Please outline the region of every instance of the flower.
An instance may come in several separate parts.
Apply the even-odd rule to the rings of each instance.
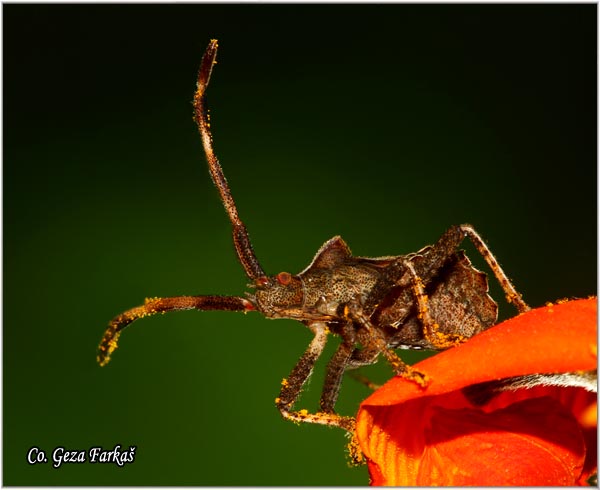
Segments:
[[[431,381],[426,388],[399,376],[393,378],[363,402],[358,412],[356,437],[368,462],[372,485],[459,485],[511,485],[515,486],[584,484],[597,469],[596,394],[573,384],[572,379],[530,377],[534,386],[499,391],[493,396],[489,390],[500,380],[538,374],[589,373],[597,366],[596,298],[564,302],[532,310],[492,327],[463,344],[420,362],[413,367],[428,376]]]

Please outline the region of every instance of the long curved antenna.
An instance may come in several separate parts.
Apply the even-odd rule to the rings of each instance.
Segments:
[[[196,309],[196,310],[251,311],[255,309],[252,302],[244,298],[232,296],[181,296],[166,298],[155,298],[147,299],[143,305],[128,310],[111,320],[98,348],[97,361],[103,367],[110,361],[111,355],[117,347],[118,339],[122,330],[135,320],[148,316],[171,311]]]
[[[202,59],[197,82],[197,90],[194,96],[193,104],[194,108],[194,118],[201,136],[212,179],[220,194],[221,200],[232,224],[233,230],[233,240],[237,255],[248,277],[253,280],[265,276],[264,272],[255,255],[245,226],[239,217],[236,206],[220,164],[214,152],[208,110],[206,104],[205,94],[216,58],[218,43],[214,38],[209,44]]]

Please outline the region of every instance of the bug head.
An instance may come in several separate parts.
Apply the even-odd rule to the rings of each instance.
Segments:
[[[287,272],[281,272],[273,276],[262,276],[257,278],[252,285],[256,290],[254,297],[259,309],[267,316],[274,318],[292,318],[300,316],[302,312],[303,300],[304,294],[302,281],[298,276],[294,276]]]

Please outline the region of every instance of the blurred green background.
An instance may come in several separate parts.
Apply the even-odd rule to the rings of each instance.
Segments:
[[[201,55],[210,38],[220,39],[219,61],[208,89],[216,148],[261,262],[269,273],[303,270],[321,244],[335,234],[342,234],[356,255],[375,256],[413,252],[432,242],[451,224],[470,222],[480,231],[530,305],[563,297],[583,297],[596,292],[596,5],[383,6],[267,5],[3,5],[4,40],[4,407],[3,485],[356,485],[369,482],[366,468],[348,469],[343,431],[283,422],[273,403],[280,386],[311,338],[308,329],[290,320],[269,321],[256,314],[185,312],[145,319],[126,331],[110,365],[101,369],[95,362],[95,349],[109,318],[151,296],[194,294],[242,294],[247,281],[232,249],[229,224],[210,180],[189,104]],[[137,447],[135,463],[119,468],[113,464],[27,465],[28,448],[86,450],[97,445],[110,450],[117,444]],[[352,414],[369,390],[346,378],[338,406],[341,413]],[[322,361],[300,405],[315,410],[326,360]],[[384,362],[363,372],[380,382],[390,375]],[[471,246],[465,245],[475,263],[482,266]],[[515,311],[501,301],[503,317]]]

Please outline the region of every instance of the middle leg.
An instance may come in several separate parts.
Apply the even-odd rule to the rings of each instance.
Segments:
[[[359,340],[363,345],[362,351],[355,351],[355,354],[350,363],[352,367],[373,363],[379,353],[381,353],[392,367],[396,374],[403,377],[414,381],[422,387],[426,387],[429,382],[426,375],[413,368],[403,361],[392,348],[388,347],[386,338],[364,313],[361,306],[358,302],[350,302],[347,307],[347,315],[354,320],[356,324],[362,328],[366,334]]]
[[[355,428],[355,420],[351,417],[343,417],[333,413],[321,413],[312,414],[305,410],[293,410],[293,406],[299,397],[303,386],[310,376],[317,360],[323,352],[329,331],[327,325],[322,322],[314,322],[308,325],[315,335],[309,346],[292,371],[287,379],[283,380],[279,397],[275,400],[278,408],[283,417],[294,422],[305,422],[338,427],[342,428],[349,432],[353,433]]]

